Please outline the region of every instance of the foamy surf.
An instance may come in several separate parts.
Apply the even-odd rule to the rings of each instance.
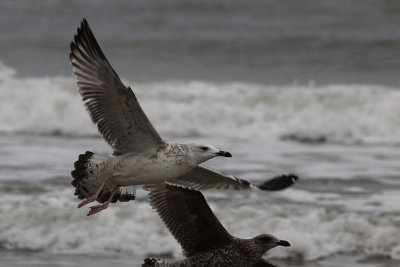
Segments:
[[[154,125],[160,132],[175,136],[207,135],[211,128],[213,133],[222,136],[242,138],[270,138],[312,143],[330,142],[352,144],[400,144],[400,126],[397,122],[400,111],[400,90],[396,88],[374,85],[350,84],[273,86],[235,82],[227,83],[217,83],[201,81],[166,81],[162,82],[136,83],[131,86]],[[0,69],[0,132],[9,134],[18,133],[85,136],[97,135],[96,130],[85,111],[72,77],[58,77],[22,78],[17,76],[14,70],[3,65]]]
[[[1,214],[7,214],[0,222],[0,244],[3,249],[14,250],[30,250],[56,253],[91,254],[106,254],[119,253],[131,254],[136,258],[145,257],[150,254],[167,255],[182,257],[179,246],[143,197],[132,203],[113,206],[100,216],[86,217],[84,210],[77,210],[71,189],[53,188],[53,190],[42,194],[34,194],[23,197],[19,195],[3,194],[0,200],[4,203],[0,208]],[[337,254],[357,254],[387,257],[400,260],[400,235],[398,231],[400,220],[397,215],[386,215],[382,218],[379,212],[354,213],[323,208],[315,208],[293,204],[284,206],[255,199],[256,195],[250,195],[256,205],[240,204],[231,200],[220,201],[210,200],[211,205],[217,216],[232,234],[245,238],[250,238],[262,232],[272,233],[290,240],[292,247],[288,249],[277,249],[268,253],[270,258],[315,260]]]
[[[165,81],[134,84],[133,88],[149,117],[161,134],[182,142],[207,142],[231,149],[235,156],[230,160],[210,162],[210,166],[259,183],[267,178],[283,172],[293,172],[300,175],[302,181],[290,190],[269,195],[256,192],[207,192],[206,197],[218,217],[231,233],[244,238],[267,232],[288,240],[293,244],[290,249],[276,249],[267,255],[277,261],[291,260],[317,266],[324,261],[341,256],[346,258],[339,263],[382,257],[397,263],[400,259],[400,245],[398,207],[399,198],[398,159],[400,153],[395,145],[400,143],[398,118],[400,89],[382,86],[349,84],[339,85],[299,85],[277,86],[235,82],[219,83],[200,81]],[[111,150],[100,137],[85,111],[73,79],[68,77],[18,77],[15,70],[2,66],[0,72],[0,182],[0,214],[7,214],[0,222],[0,252],[24,253],[30,250],[35,256],[50,256],[83,265],[69,255],[77,255],[77,259],[87,258],[92,262],[99,255],[109,262],[132,258],[135,265],[149,255],[181,258],[180,247],[147,203],[145,192],[138,190],[139,197],[136,201],[112,206],[100,216],[86,217],[87,210],[76,208],[78,202],[74,197],[69,175],[78,154],[88,149],[104,155]]]

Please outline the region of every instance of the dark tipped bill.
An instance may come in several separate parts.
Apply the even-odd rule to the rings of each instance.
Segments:
[[[291,246],[289,242],[284,240],[280,240],[278,243],[278,245],[286,247],[290,247]]]
[[[220,151],[216,153],[216,155],[221,156],[228,157],[232,157],[231,153],[230,153],[226,151]]]
[[[269,180],[258,186],[259,189],[264,190],[271,191],[275,191],[282,190],[288,187],[289,187],[298,181],[298,176],[293,174],[285,174],[273,178]]]

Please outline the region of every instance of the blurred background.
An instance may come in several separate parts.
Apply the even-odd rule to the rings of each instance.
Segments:
[[[210,143],[233,154],[233,159],[214,159],[206,165],[258,183],[281,173],[297,173],[302,179],[292,188],[279,193],[209,191],[204,193],[212,208],[225,227],[235,236],[250,238],[261,233],[269,233],[291,242],[292,248],[275,248],[265,257],[282,266],[354,266],[367,267],[400,266],[400,78],[400,2],[396,1],[254,1],[34,1],[2,0],[0,7],[0,266],[139,266],[144,257],[182,258],[179,246],[150,207],[143,190],[139,188],[137,201],[115,205],[94,216],[86,217],[88,208],[78,209],[69,174],[78,155],[87,150],[107,154],[111,152],[92,124],[83,106],[69,64],[69,45],[83,16],[87,19],[105,54],[118,73],[133,89],[147,114],[162,137],[170,141]]]

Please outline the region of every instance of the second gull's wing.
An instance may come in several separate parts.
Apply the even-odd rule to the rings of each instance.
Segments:
[[[69,56],[74,74],[78,80],[79,91],[92,120],[95,123],[106,142],[110,144],[114,150],[114,154],[120,154],[126,152],[139,152],[151,149],[164,143],[161,138],[152,125],[143,111],[134,94],[130,88],[125,86],[107,60],[93,34],[86,20],[84,18],[81,25],[78,29],[73,42],[71,42],[71,52]]]
[[[200,192],[185,188],[178,187],[165,184],[157,184],[159,185],[145,186],[144,189],[150,191],[149,196],[149,201],[151,205],[156,211],[174,237],[180,244],[185,256],[189,256],[194,253],[205,251],[213,247],[221,247],[231,242],[232,237],[222,225],[211,210],[204,197]]]

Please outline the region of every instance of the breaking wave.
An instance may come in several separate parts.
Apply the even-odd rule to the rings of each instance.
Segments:
[[[180,136],[213,134],[230,137],[249,138],[276,138],[301,142],[374,143],[400,144],[400,90],[396,88],[373,85],[354,84],[308,85],[293,85],[281,86],[252,84],[236,82],[226,83],[217,83],[201,81],[166,81],[135,84],[134,90],[146,113],[162,135]],[[16,75],[16,71],[0,64],[0,132],[10,134],[18,133],[90,136],[97,134],[82,104],[74,79],[65,77],[35,77],[21,78]]]
[[[2,204],[0,208],[1,214],[7,214],[0,222],[0,247],[7,249],[45,251],[61,253],[129,253],[140,259],[148,255],[170,255],[174,257],[182,257],[179,246],[143,197],[136,202],[113,205],[107,210],[96,216],[86,217],[87,209],[76,209],[77,201],[73,199],[72,189],[58,189],[50,192],[23,197],[19,195],[5,194],[1,197]],[[377,213],[355,213],[343,211],[330,211],[326,208],[296,207],[285,206],[258,201],[255,205],[233,203],[231,198],[228,203],[210,201],[210,205],[226,228],[234,235],[244,238],[250,238],[264,232],[271,233],[292,243],[292,248],[277,248],[268,253],[268,257],[285,259],[290,258],[299,258],[310,260],[327,257],[337,254],[348,253],[389,257],[400,260],[400,221],[398,216],[386,214],[382,217]]]

